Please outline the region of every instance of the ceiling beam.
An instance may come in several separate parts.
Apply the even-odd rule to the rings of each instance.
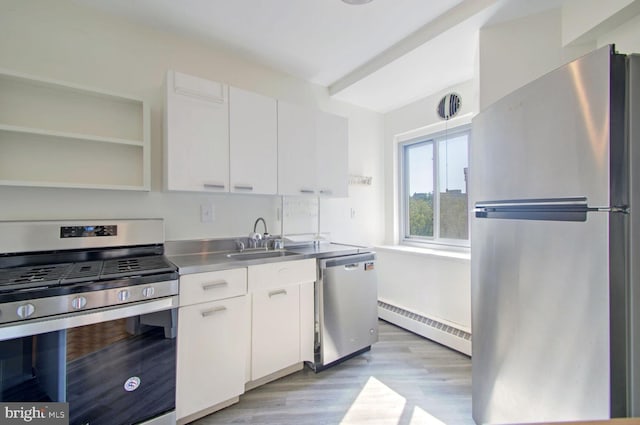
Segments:
[[[403,39],[362,65],[330,85],[328,89],[330,95],[334,95],[354,84],[429,41],[480,12],[496,4],[499,0],[464,0],[459,4],[425,25],[407,37]]]

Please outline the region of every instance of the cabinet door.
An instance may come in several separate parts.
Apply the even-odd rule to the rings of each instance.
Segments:
[[[277,194],[277,115],[276,100],[268,97],[236,88],[230,86],[230,191],[237,193]]]
[[[316,115],[317,171],[317,185],[319,196],[348,197],[348,122],[346,118],[324,112],[318,111]]]
[[[167,95],[165,109],[165,160],[166,164],[165,181],[167,190],[203,191],[222,192],[229,190],[229,119],[228,86],[169,70],[167,77]]]
[[[299,310],[300,306],[299,295],[299,285],[295,285],[261,291],[257,291],[252,294],[252,322],[251,373],[251,380],[258,379],[300,362],[300,321]]]
[[[242,353],[246,353],[249,330],[249,323],[246,306],[246,295],[224,300],[183,307],[179,308],[177,366],[176,412],[179,419],[196,413],[242,394],[244,389],[246,367],[245,358]]]
[[[316,195],[316,150],[315,111],[303,107],[282,102],[278,102],[278,192],[283,195]]]

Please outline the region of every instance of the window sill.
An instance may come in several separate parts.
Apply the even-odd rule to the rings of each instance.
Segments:
[[[404,245],[384,245],[375,247],[375,251],[384,251],[409,254],[423,256],[431,256],[448,258],[469,261],[470,259],[470,249],[463,247],[451,247],[447,246],[437,247],[420,247]]]

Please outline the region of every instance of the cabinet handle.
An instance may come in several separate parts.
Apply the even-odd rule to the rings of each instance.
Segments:
[[[315,190],[311,189],[300,189],[300,193],[307,194],[315,194]]]
[[[225,189],[225,184],[217,183],[203,183],[203,185],[205,188],[216,189]]]
[[[202,289],[206,291],[209,290],[228,285],[228,282],[223,280],[223,281],[214,282],[208,283],[202,285]]]
[[[279,289],[281,290],[271,291],[268,294],[268,295],[270,298],[277,295],[287,295],[287,291],[284,289]]]
[[[220,312],[227,310],[228,309],[224,306],[219,306],[210,310],[204,311],[201,312],[201,316],[204,318]]]
[[[253,191],[254,189],[253,185],[234,185],[234,189],[239,190],[244,190]]]
[[[324,190],[320,190],[320,194],[326,195],[330,195],[332,194],[332,190],[326,189]]]
[[[224,104],[226,99],[218,97],[197,92],[197,91],[185,88],[179,87],[175,87],[174,90],[176,94],[194,98],[205,101],[220,104]]]

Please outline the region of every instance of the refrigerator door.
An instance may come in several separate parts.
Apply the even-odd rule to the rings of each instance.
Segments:
[[[608,206],[610,202],[610,100],[611,48],[607,46],[552,72],[503,98],[486,109],[473,119],[472,140],[470,147],[471,194],[475,200],[536,199],[545,198],[586,197],[591,206]]]
[[[607,242],[609,213],[589,213],[586,222],[546,221],[476,218],[472,227],[472,313],[473,339],[472,356],[473,416],[476,423],[500,424],[608,418],[610,405],[609,336],[609,270]]]
[[[474,119],[470,161],[472,195],[479,208],[471,222],[471,265],[473,350],[472,355],[473,416],[477,423],[515,423],[602,419],[626,414],[626,309],[628,225],[628,166],[625,138],[625,89],[624,56],[614,55],[609,45],[575,61],[531,83],[495,103]]]

